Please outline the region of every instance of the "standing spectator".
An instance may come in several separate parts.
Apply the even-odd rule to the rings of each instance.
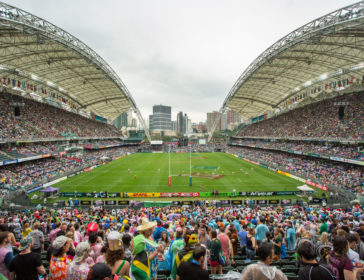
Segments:
[[[21,235],[22,234],[23,239],[25,239],[27,236],[32,230],[30,227],[28,222],[24,223],[22,231]]]
[[[194,249],[193,252],[193,260],[190,262],[183,262],[179,267],[177,273],[177,280],[208,280],[209,278],[209,273],[207,270],[203,269],[204,261],[206,253],[206,250],[204,246],[197,245]]]
[[[249,228],[248,231],[246,245],[246,251],[247,257],[246,262],[249,262],[254,258],[255,254],[255,250],[257,246],[255,236],[255,232],[254,228]]]
[[[262,218],[259,218],[258,220],[258,224],[255,231],[256,232],[255,237],[257,244],[258,244],[266,238],[266,232],[270,231],[269,230],[268,227],[264,224]]]
[[[282,243],[283,239],[278,228],[276,228],[278,227],[274,228],[274,237],[273,241],[274,245],[274,260],[278,260],[277,261],[281,259],[282,247]]]
[[[302,263],[304,266],[300,268],[299,273],[299,280],[319,279],[322,280],[336,280],[336,276],[328,266],[317,262],[314,248],[311,242],[302,242],[298,248],[297,252],[301,259]]]
[[[231,225],[229,229],[229,234],[228,234],[232,247],[232,259],[233,261],[233,257],[238,254],[238,247],[237,249],[238,244],[237,231],[234,225]]]
[[[111,231],[107,237],[108,241],[108,247],[107,251],[105,255],[106,264],[111,268],[113,275],[121,276],[125,276],[129,277],[129,272],[130,266],[129,262],[124,259],[124,252],[121,241],[121,234],[116,231]]]
[[[293,226],[291,221],[289,221],[288,223],[287,236],[286,234],[287,245],[287,249],[290,250],[295,250],[296,246],[295,230]]]
[[[255,264],[251,264],[246,267],[243,273],[241,280],[287,280],[287,278],[282,271],[273,266],[269,266],[273,261],[273,245],[267,242],[263,242],[258,246],[257,255],[259,258],[259,262]]]
[[[71,260],[67,257],[66,253],[69,249],[72,241],[68,238],[63,235],[58,237],[53,241],[52,246],[53,250],[49,268],[49,280],[63,280],[67,279],[67,270],[71,262]]]
[[[55,229],[52,230],[49,234],[48,239],[51,244],[52,244],[55,239],[57,238],[57,234],[61,229],[61,222],[59,221],[57,221],[55,225],[56,226]]]
[[[199,242],[200,244],[204,244],[206,248],[209,248],[210,246],[211,238],[209,236],[206,231],[206,227],[203,225],[202,225],[199,230],[199,234],[198,236]]]
[[[40,254],[44,249],[44,239],[43,232],[39,230],[40,223],[38,221],[33,224],[33,229],[34,229],[30,234],[31,237],[33,242],[32,241],[32,245],[31,249],[33,253],[34,252]]]
[[[357,231],[360,237],[362,242],[364,242],[364,221],[363,221],[359,223],[361,224],[360,225],[358,230]]]
[[[10,277],[9,269],[10,265],[11,260],[12,262],[13,256],[12,251],[8,250],[6,247],[6,246],[9,242],[9,233],[6,231],[0,233],[0,274],[4,275],[8,280]]]
[[[220,229],[219,233],[220,232],[217,237],[220,241],[221,243],[221,247],[226,260],[226,263],[230,263],[231,249],[231,243],[229,238],[224,231],[224,226],[220,226],[219,229]]]
[[[247,225],[244,224],[241,230],[238,234],[240,242],[241,251],[242,257],[246,252],[246,250],[247,232],[248,234],[247,229]]]
[[[87,260],[90,250],[90,246],[88,242],[80,242],[77,246],[75,250],[75,256],[73,260],[67,269],[67,280],[87,280],[87,276],[89,271],[89,265],[86,260]]]
[[[97,242],[98,240],[98,233],[94,231],[89,234],[88,242],[89,241],[91,248],[90,256],[93,260],[95,264],[97,259],[101,254],[102,245],[101,245]]]
[[[177,272],[179,265],[183,262],[189,262],[193,260],[193,250],[198,241],[198,236],[191,230],[186,230],[186,231],[183,238],[184,240],[184,245],[183,249],[179,252],[177,253],[175,262],[173,267],[172,268],[171,274],[174,279],[176,279]]]
[[[326,222],[326,219],[322,219],[322,223],[320,227],[320,235],[324,232],[328,233],[328,226]]]
[[[10,279],[23,280],[38,280],[38,275],[46,275],[45,269],[42,264],[40,255],[33,252],[31,252],[31,245],[32,241],[30,236],[26,237],[28,238],[20,240],[20,247],[17,249],[21,252],[11,261],[9,271],[10,269]]]
[[[330,267],[336,276],[337,280],[352,280],[356,279],[359,274],[363,272],[363,268],[353,268],[352,262],[350,260],[347,255],[349,249],[348,244],[346,237],[341,236],[337,236],[333,241],[333,246],[334,250],[329,253],[328,259],[328,263]]]
[[[98,263],[93,266],[90,269],[87,276],[87,280],[111,280],[112,278],[112,272],[109,266],[103,263]]]
[[[350,232],[347,236],[348,245],[349,247],[348,254],[347,254],[349,258],[352,263],[359,262],[359,254],[355,251],[357,244],[357,239],[355,235],[351,233]]]
[[[217,234],[216,230],[212,230],[211,232],[211,236],[210,249],[209,247],[210,253],[210,258],[211,274],[222,274],[222,266],[219,259],[219,255],[222,251],[221,247],[221,243],[219,239],[217,239]]]

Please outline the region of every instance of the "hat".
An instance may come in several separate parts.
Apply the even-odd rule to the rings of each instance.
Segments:
[[[63,235],[61,236],[59,236],[53,241],[52,246],[53,249],[52,254],[55,255],[58,253],[61,248],[65,245],[67,241],[71,240],[71,239]]]
[[[90,268],[88,273],[87,280],[102,280],[106,277],[110,277],[112,274],[112,272],[110,268],[107,264],[101,263],[97,263]]]
[[[81,262],[86,254],[90,248],[90,246],[88,242],[80,242],[77,246],[75,250],[75,255],[73,261],[77,263]]]
[[[122,245],[121,238],[121,234],[119,232],[115,231],[111,231],[108,235],[107,238],[108,242],[108,246],[111,251],[113,251],[118,250],[121,246]]]
[[[30,235],[28,233],[28,235],[25,239],[21,239],[20,242],[20,247],[17,249],[20,251],[22,251],[26,249],[31,244],[32,240]]]
[[[152,228],[156,226],[157,225],[156,221],[150,222],[147,218],[143,218],[145,219],[142,219],[142,224],[137,227],[137,231],[142,232]]]
[[[97,232],[98,230],[98,225],[94,222],[90,222],[87,226],[86,232],[88,235],[92,232]]]

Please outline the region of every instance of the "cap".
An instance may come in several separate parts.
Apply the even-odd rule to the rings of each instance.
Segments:
[[[97,263],[91,267],[88,273],[87,280],[102,280],[106,277],[110,277],[112,274],[112,272],[110,268],[107,264],[101,263]]]
[[[57,255],[60,249],[65,245],[68,240],[72,240],[67,237],[63,235],[61,236],[59,236],[53,241],[52,246],[53,249],[52,252],[53,255]]]
[[[80,242],[77,246],[75,250],[75,255],[73,261],[75,261],[77,263],[81,262],[86,254],[90,248],[90,246],[88,242]]]

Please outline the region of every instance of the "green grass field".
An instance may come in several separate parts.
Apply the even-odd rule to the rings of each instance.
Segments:
[[[80,192],[102,191],[115,192],[200,192],[202,184],[205,187],[204,191],[219,190],[219,192],[230,192],[235,188],[237,192],[242,191],[282,191],[297,190],[296,187],[303,184],[300,182],[262,167],[257,166],[228,154],[220,153],[196,153],[192,154],[192,161],[193,187],[189,186],[190,154],[171,154],[171,163],[172,187],[168,187],[168,154],[137,153],[139,154],[133,154],[92,170],[91,175],[89,172],[78,175],[56,184],[55,187],[59,187],[61,192],[72,192],[76,190]],[[243,168],[243,172],[239,171]],[[215,175],[211,175],[214,171]]]

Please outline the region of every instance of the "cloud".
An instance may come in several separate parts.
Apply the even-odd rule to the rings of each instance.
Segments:
[[[243,71],[258,55],[283,36],[314,19],[332,11],[355,2],[343,0],[302,1],[286,0],[273,1],[269,0],[251,1],[229,0],[225,1],[217,0],[140,0],[136,1],[116,0],[101,1],[93,0],[69,0],[57,1],[35,0],[30,1],[13,0],[8,3],[16,6],[50,21],[78,38],[100,54],[121,78],[131,93],[144,116],[150,115],[154,104],[171,105],[174,117],[181,110],[191,116],[193,121],[206,120],[206,112],[219,109],[232,86]]]

